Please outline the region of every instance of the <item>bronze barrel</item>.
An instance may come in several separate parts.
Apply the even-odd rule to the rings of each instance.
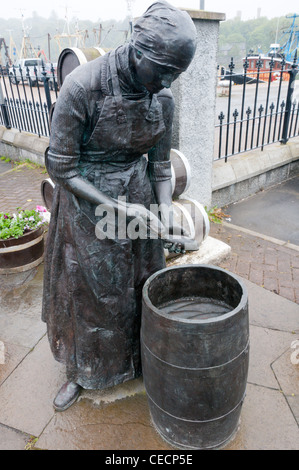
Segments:
[[[176,149],[171,149],[170,153],[170,157],[172,169],[172,194],[174,198],[178,197],[186,191],[189,187],[191,179],[191,169],[189,163],[187,159],[182,152]]]
[[[41,193],[44,204],[44,205],[49,212],[51,212],[52,203],[53,199],[53,192],[55,186],[53,182],[49,177],[41,182]]]
[[[59,56],[57,66],[57,78],[59,87],[61,87],[63,83],[66,76],[70,73],[78,66],[88,62],[97,58],[104,55],[106,53],[102,48],[98,47],[84,48],[70,47],[62,50]]]
[[[143,377],[153,424],[161,436],[174,447],[189,449],[214,449],[223,447],[230,441],[237,431],[246,388],[249,360],[249,339],[248,298],[246,288],[237,277],[226,270],[210,265],[183,265],[162,269],[147,279],[143,289],[141,337],[141,348]]]
[[[174,200],[172,204],[174,213],[174,218],[177,224],[183,227],[191,238],[195,240],[198,244],[198,246],[206,239],[209,233],[210,229],[210,224],[207,212],[201,204],[197,201],[192,198],[186,198],[178,199]]]

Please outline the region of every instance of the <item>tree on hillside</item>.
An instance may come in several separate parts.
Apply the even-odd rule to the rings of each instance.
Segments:
[[[254,52],[267,54],[270,49],[270,45],[279,41],[283,33],[291,24],[291,19],[285,17],[281,17],[270,19],[266,17],[259,18],[245,21],[240,20],[240,18],[236,18],[220,23],[219,44],[218,63],[227,67],[231,56],[233,56],[236,65],[236,69],[242,69],[242,59],[251,49]],[[299,17],[296,22],[299,29]]]

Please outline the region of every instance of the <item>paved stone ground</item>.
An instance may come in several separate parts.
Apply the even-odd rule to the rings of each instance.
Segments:
[[[141,382],[128,384],[132,389],[122,388],[99,392],[84,391],[77,403],[64,413],[56,413],[51,405],[58,388],[65,379],[65,371],[61,364],[55,362],[50,351],[45,331],[45,326],[40,319],[43,272],[43,264],[33,273],[23,273],[17,286],[8,278],[1,283],[0,336],[6,348],[6,362],[0,366],[0,450],[31,448],[49,450],[164,450],[169,452],[170,448],[156,432],[151,422],[144,389]],[[299,311],[298,291],[299,257],[298,247],[275,243],[265,236],[257,236],[246,230],[225,223],[221,225],[211,224],[210,236],[221,240],[231,246],[231,256],[218,264],[242,277],[248,289],[251,347],[247,393],[242,411],[240,428],[235,439],[227,446],[226,450],[299,450],[299,366],[290,359],[294,351],[292,344],[298,339]],[[23,166],[11,171],[11,164],[7,164],[7,171],[0,171],[0,211],[14,211],[16,207],[33,208],[37,204],[43,204],[40,191],[40,182],[47,177],[42,168]]]
[[[13,167],[11,163],[1,162],[0,183],[0,211],[5,212],[10,212],[14,213],[18,207],[25,209],[32,209],[36,207],[36,205],[43,205],[40,187],[42,180],[49,178],[44,168],[33,164],[27,163]]]
[[[220,266],[268,290],[299,304],[299,247],[289,248],[287,244],[280,244],[274,243],[266,236],[257,236],[246,230],[233,226],[232,228],[228,222],[223,224],[211,223],[210,236],[220,240],[231,246],[231,255],[226,261],[222,262]],[[41,182],[49,177],[44,168],[28,163],[12,168],[12,164],[1,161],[0,184],[0,211],[15,212],[17,207],[28,209],[34,208],[38,205],[43,205],[40,188]]]
[[[235,228],[231,228],[228,223],[219,225],[212,223],[211,228],[210,235],[230,245],[232,250],[229,258],[220,264],[220,266],[264,288],[299,304],[299,250],[289,248],[284,245],[280,245],[269,241],[268,237],[256,236],[252,235],[249,231],[242,231]]]

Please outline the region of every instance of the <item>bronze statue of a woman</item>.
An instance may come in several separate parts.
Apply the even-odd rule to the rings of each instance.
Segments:
[[[81,389],[103,389],[137,377],[141,374],[139,335],[141,312],[141,292],[145,280],[156,271],[165,267],[164,243],[169,241],[176,250],[184,249],[183,238],[140,238],[120,237],[99,239],[94,231],[97,223],[96,209],[101,203],[111,207],[117,216],[132,217],[136,203],[145,209],[138,214],[142,219],[148,214],[151,203],[155,202],[163,207],[171,207],[171,165],[169,160],[174,102],[169,86],[190,64],[196,48],[196,31],[190,16],[161,0],[155,3],[136,21],[130,42],[76,69],[66,77],[56,104],[51,126],[50,145],[47,160],[47,169],[56,184],[54,193],[45,259],[43,310],[42,318],[47,324],[48,337],[54,358],[66,365],[67,382],[61,388],[54,401],[54,408],[59,411],[67,409],[77,398]],[[172,222],[162,211],[160,219],[152,215],[151,220],[162,233],[172,233]],[[119,198],[127,202],[122,205],[117,202]]]

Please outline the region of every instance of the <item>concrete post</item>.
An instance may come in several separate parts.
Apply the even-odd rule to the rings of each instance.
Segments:
[[[173,84],[171,88],[175,99],[175,110],[172,147],[181,151],[189,161],[192,174],[190,187],[184,195],[195,199],[202,204],[210,207],[212,196],[212,174],[216,96],[217,74],[217,57],[219,26],[220,21],[225,20],[225,14],[198,10],[184,10],[189,13],[195,24],[198,36],[198,43],[195,56],[187,71],[180,76]]]

